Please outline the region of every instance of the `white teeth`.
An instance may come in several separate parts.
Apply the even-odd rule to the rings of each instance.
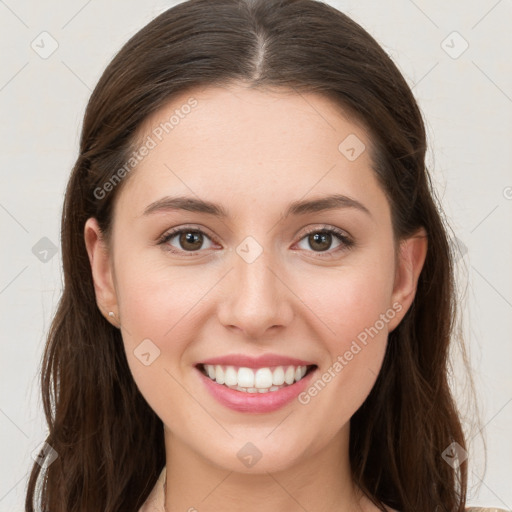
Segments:
[[[285,378],[284,370],[282,366],[275,368],[273,373],[272,380],[273,385],[279,386],[283,384],[284,384]]]
[[[275,391],[302,379],[307,371],[307,366],[281,366],[270,368],[263,368],[255,369],[244,367],[239,367],[216,365],[203,365],[208,377],[219,384],[223,384],[230,388],[245,392],[254,393],[263,393]]]
[[[307,370],[307,367],[303,366],[298,366],[295,372],[295,381],[299,381],[305,374]]]
[[[286,384],[290,385],[293,384],[295,377],[295,368],[291,366],[290,366],[286,369],[285,376],[285,380]]]
[[[225,382],[224,376],[224,372],[223,368],[219,365],[216,365],[215,368],[215,379],[218,384],[224,384]]]
[[[268,368],[260,368],[255,372],[254,386],[259,389],[264,389],[269,388],[273,385],[272,371]]]
[[[238,386],[228,386],[229,388],[244,392],[262,393],[273,392],[278,390],[284,387],[286,387],[286,383],[285,385],[277,386],[273,386],[267,389],[247,388],[242,387]]]
[[[254,387],[254,373],[252,369],[242,367],[238,369],[238,385],[241,387],[250,388]]]
[[[225,380],[225,384],[228,386],[236,386],[238,382],[237,372],[232,366],[228,366],[224,374]],[[209,374],[210,378],[214,379],[215,381],[215,372],[213,376]]]

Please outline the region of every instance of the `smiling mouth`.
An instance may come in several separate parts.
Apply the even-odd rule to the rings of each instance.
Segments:
[[[249,393],[261,393],[274,392],[286,387],[291,386],[302,379],[316,369],[318,365],[297,366],[291,365],[264,367],[255,369],[246,367],[239,367],[228,365],[217,365],[199,364],[195,366],[200,372],[211,380],[219,384],[234,390]]]

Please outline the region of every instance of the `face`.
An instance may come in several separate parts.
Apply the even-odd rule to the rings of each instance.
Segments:
[[[266,92],[236,87],[196,89],[176,98],[150,118],[139,135],[150,149],[132,173],[116,200],[110,248],[103,245],[94,218],[88,221],[85,232],[99,307],[106,316],[111,310],[121,330],[129,366],[139,390],[166,426],[166,439],[183,446],[210,463],[232,471],[260,472],[281,470],[333,446],[347,435],[350,419],[368,395],[381,368],[389,332],[397,326],[411,303],[426,247],[415,238],[394,246],[390,207],[372,169],[369,135],[329,100],[313,93],[299,95],[292,91]],[[279,365],[290,376],[289,366],[306,366],[307,374],[296,383],[268,393],[233,390],[206,377],[196,365],[219,357],[224,377],[235,375],[237,385],[248,387],[253,375],[263,387],[269,374],[279,382]],[[263,454],[253,469],[240,463],[240,449]],[[267,361],[224,361],[226,355],[254,358],[271,355]],[[168,200],[180,196],[192,199],[185,209]],[[174,114],[173,128],[161,129]],[[199,201],[208,202],[209,209],[197,206]],[[336,194],[337,200],[318,202]],[[252,365],[253,371],[238,370]]]

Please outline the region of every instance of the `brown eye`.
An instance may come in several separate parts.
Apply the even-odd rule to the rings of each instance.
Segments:
[[[311,230],[300,240],[299,244],[305,244],[302,248],[310,252],[312,251],[316,253],[327,253],[326,257],[350,248],[354,246],[353,240],[343,230],[332,227],[327,227],[322,229]],[[335,241],[336,245],[332,246]]]
[[[170,252],[177,253],[188,253],[200,251],[203,247],[205,241],[211,241],[209,237],[201,230],[188,228],[184,228],[180,229],[177,229],[166,234],[162,238],[159,243],[165,245]],[[211,246],[205,248],[210,248]]]
[[[194,251],[200,249],[203,243],[203,238],[201,232],[191,231],[185,231],[180,233],[179,240],[180,246],[184,249]]]
[[[330,233],[322,232],[312,234],[308,235],[308,240],[310,247],[319,251],[325,251],[329,249],[331,245],[332,241],[332,236]]]

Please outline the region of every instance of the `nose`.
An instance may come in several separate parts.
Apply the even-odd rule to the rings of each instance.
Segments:
[[[223,299],[218,309],[218,317],[220,321],[226,328],[242,332],[246,338],[255,339],[260,339],[274,331],[278,332],[291,323],[293,316],[293,293],[287,286],[283,271],[275,263],[270,257],[269,251],[264,251],[252,262],[246,260],[237,253],[233,255],[233,268],[224,281]]]

